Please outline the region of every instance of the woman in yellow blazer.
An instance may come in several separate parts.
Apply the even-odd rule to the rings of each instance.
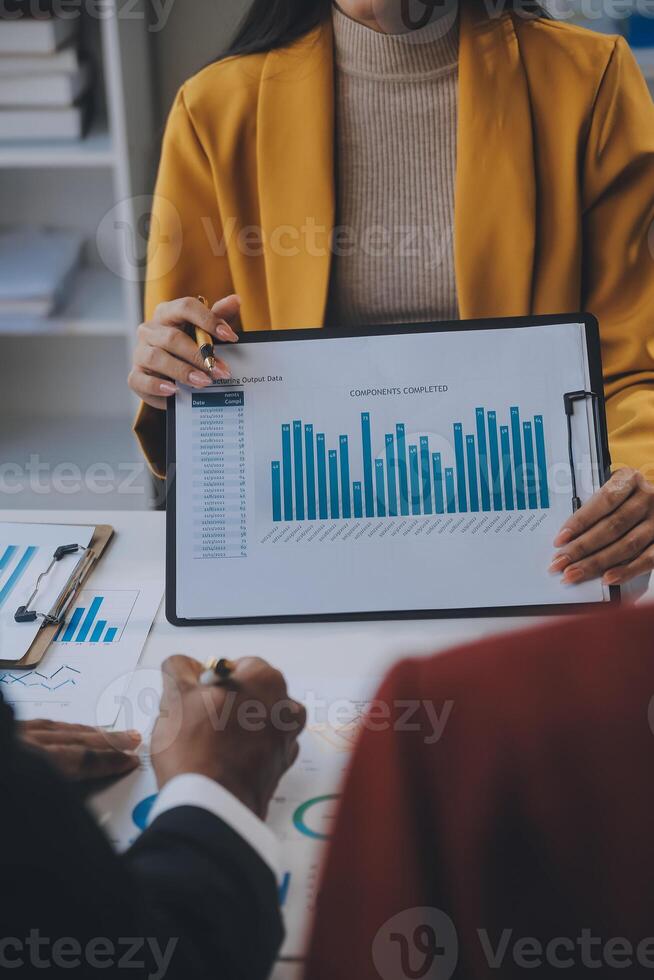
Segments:
[[[541,16],[483,6],[482,0],[463,0],[458,17],[456,163],[453,185],[453,260],[458,316],[468,318],[591,311],[600,320],[613,477],[561,530],[552,567],[571,584],[600,574],[610,583],[622,583],[654,566],[654,424],[654,106],[625,40],[588,32]],[[333,262],[330,239],[340,209],[335,164],[340,155],[332,14],[330,0],[255,0],[229,55],[188,80],[179,92],[168,121],[155,196],[146,293],[146,323],[141,324],[130,384],[143,400],[135,429],[154,472],[164,475],[164,399],[175,391],[175,383],[206,384],[193,342],[179,329],[186,321],[206,328],[222,340],[236,340],[230,323],[249,330],[321,327],[327,316]],[[374,31],[391,33],[399,13],[407,23],[408,0],[339,0],[339,16],[354,19],[364,47]],[[399,264],[405,294],[411,286],[412,261]],[[190,296],[221,297],[209,313]],[[220,360],[215,377],[228,375],[228,364]]]

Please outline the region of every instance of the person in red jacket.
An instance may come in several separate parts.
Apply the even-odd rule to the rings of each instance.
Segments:
[[[425,660],[408,660],[396,666],[383,684],[362,733],[346,783],[323,876],[305,980],[463,980],[600,976],[654,977],[654,732],[654,605],[588,618],[570,619],[533,631],[495,638]]]

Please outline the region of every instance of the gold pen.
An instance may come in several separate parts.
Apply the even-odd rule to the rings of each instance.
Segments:
[[[195,327],[195,340],[204,363],[204,366],[207,371],[211,372],[215,365],[214,344],[213,338],[205,331],[198,327]],[[209,310],[209,301],[203,296],[200,295],[196,298]]]
[[[222,684],[230,678],[236,668],[236,664],[232,661],[224,658],[216,659],[214,658],[207,661],[204,666],[205,668],[199,679],[199,683],[206,686]]]

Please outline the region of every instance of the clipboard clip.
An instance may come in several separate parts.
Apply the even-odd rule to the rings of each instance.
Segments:
[[[34,623],[38,617],[43,619],[43,626],[58,624],[64,619],[69,607],[97,556],[93,550],[78,544],[61,545],[55,550],[51,561],[47,569],[38,576],[33,591],[26,603],[18,608],[13,619],[18,623]],[[57,563],[67,556],[78,553],[82,553],[74,567],[68,580],[58,596],[49,612],[40,612],[36,609],[30,608],[38,595],[43,580],[50,574]]]
[[[577,491],[576,466],[574,452],[572,430],[572,420],[575,404],[580,401],[592,400],[594,429],[595,435],[598,465],[600,465],[601,455],[601,447],[598,420],[599,394],[591,391],[580,390],[564,393],[564,407],[567,419],[568,445],[568,452],[571,475],[572,497],[572,509],[573,513],[580,509],[582,503]]]

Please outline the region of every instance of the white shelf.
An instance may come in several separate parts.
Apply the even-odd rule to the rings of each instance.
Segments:
[[[115,154],[110,135],[105,128],[97,126],[92,128],[85,138],[78,140],[44,140],[0,141],[0,167],[6,168],[19,167],[112,167],[115,162]]]
[[[126,317],[121,280],[105,269],[95,268],[82,268],[76,276],[67,299],[62,309],[53,317],[31,320],[20,329],[3,329],[0,324],[0,335],[7,336],[125,336]]]

